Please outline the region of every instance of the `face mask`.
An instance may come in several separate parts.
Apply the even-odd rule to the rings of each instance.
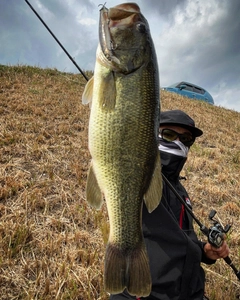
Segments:
[[[159,143],[160,141],[159,147],[162,166],[162,171],[167,178],[177,179],[187,159],[187,156],[189,148],[183,145],[180,141],[168,142],[167,142],[160,138]]]
[[[159,142],[159,150],[162,151],[173,154],[179,156],[183,157],[187,157],[189,149],[189,148],[182,143],[182,142],[177,140],[172,142],[168,142],[162,139],[160,135]]]

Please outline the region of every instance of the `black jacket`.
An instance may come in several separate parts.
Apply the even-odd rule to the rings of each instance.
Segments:
[[[204,272],[200,265],[200,261],[210,264],[216,262],[206,258],[203,249],[204,243],[198,240],[193,228],[192,219],[182,208],[182,205],[170,189],[164,183],[163,196],[162,201],[156,210],[149,214],[145,206],[143,209],[143,231],[150,262],[150,266],[152,278],[152,293],[147,299],[173,300],[202,299],[204,292],[205,277]],[[184,188],[178,180],[172,183],[180,195],[189,202],[189,198]]]
[[[140,299],[159,300],[203,300],[205,279],[205,275],[200,263],[203,262],[209,264],[216,262],[206,258],[203,250],[204,243],[198,240],[193,228],[193,224],[192,217],[182,209],[182,205],[175,195],[164,182],[163,189],[163,195],[160,204],[152,213],[148,213],[145,204],[143,208],[143,233],[149,258],[152,281],[152,291],[149,297]],[[189,197],[185,189],[180,182],[178,176],[167,176],[170,174],[165,174],[171,183],[178,192],[186,201],[190,205]],[[137,299],[131,296],[126,292],[120,294],[111,296],[110,300]]]

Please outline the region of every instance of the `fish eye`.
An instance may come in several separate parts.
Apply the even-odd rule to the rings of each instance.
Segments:
[[[138,23],[136,26],[137,31],[139,31],[141,33],[145,33],[146,32],[146,28],[145,24],[141,23]]]

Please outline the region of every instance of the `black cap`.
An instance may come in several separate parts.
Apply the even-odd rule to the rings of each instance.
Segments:
[[[187,129],[192,133],[194,137],[198,137],[202,135],[203,133],[203,131],[196,127],[195,128],[195,123],[193,119],[184,112],[180,110],[172,110],[168,111],[165,111],[160,113],[160,126],[165,125],[174,125],[182,127]]]

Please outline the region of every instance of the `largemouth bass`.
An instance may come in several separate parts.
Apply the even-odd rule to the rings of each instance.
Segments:
[[[91,103],[91,111],[89,125],[89,148],[92,158],[87,180],[86,193],[87,200],[94,208],[100,208],[104,197],[106,201],[109,218],[110,228],[109,238],[106,250],[104,278],[105,289],[112,294],[120,293],[126,288],[131,295],[148,296],[151,291],[151,277],[148,260],[142,233],[142,207],[144,199],[149,212],[153,211],[159,204],[162,192],[161,167],[157,140],[159,124],[160,105],[159,100],[159,79],[157,61],[154,47],[151,37],[148,22],[141,13],[137,4],[127,3],[108,9],[104,5],[100,11],[99,40],[94,76],[86,85],[83,95],[83,103]]]

